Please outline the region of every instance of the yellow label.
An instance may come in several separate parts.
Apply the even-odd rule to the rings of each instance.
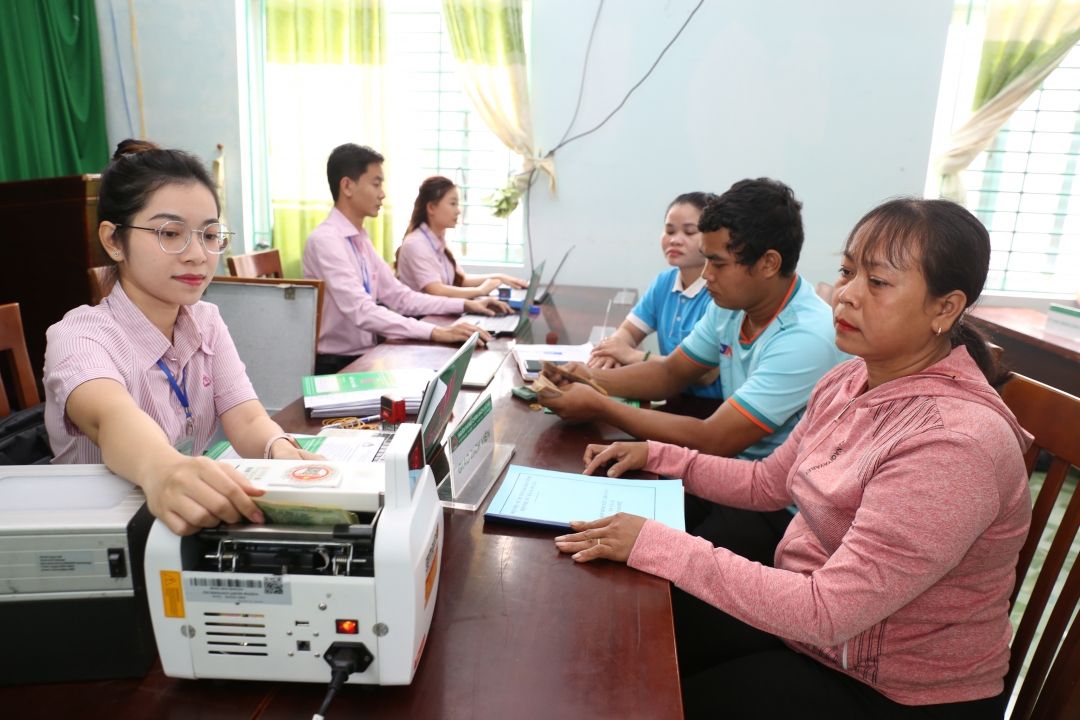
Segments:
[[[185,618],[181,573],[177,571],[160,571],[165,616],[171,618]]]
[[[427,574],[425,585],[425,601],[424,606],[426,607],[430,598],[434,585],[438,568],[438,552],[437,549],[433,560]]]

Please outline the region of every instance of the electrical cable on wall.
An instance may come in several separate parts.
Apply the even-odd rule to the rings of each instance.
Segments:
[[[591,47],[604,1],[600,0],[587,45],[577,103],[574,114],[563,137],[558,144],[544,155],[545,159],[553,156],[557,150],[574,141],[596,132],[621,110],[634,92],[640,87],[656,68],[666,53],[681,35],[697,12],[702,6],[705,0],[699,0],[679,29],[661,51],[646,73],[642,77],[626,94],[618,105],[595,127],[567,139],[580,109]],[[531,220],[530,203],[531,189],[537,175],[538,168],[533,168],[524,195],[524,202],[526,218],[526,236],[529,252],[531,270],[535,266],[531,236]]]

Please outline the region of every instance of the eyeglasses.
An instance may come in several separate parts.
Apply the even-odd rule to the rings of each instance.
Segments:
[[[188,247],[193,233],[198,233],[204,249],[209,253],[217,255],[223,253],[228,247],[234,233],[228,230],[224,224],[218,223],[211,223],[201,230],[192,230],[184,223],[180,221],[168,221],[156,229],[136,226],[120,225],[116,226],[142,230],[156,233],[158,237],[158,244],[166,254],[182,254]]]

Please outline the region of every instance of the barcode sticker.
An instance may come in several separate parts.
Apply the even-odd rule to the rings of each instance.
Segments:
[[[188,602],[217,602],[259,604],[274,604],[291,605],[291,587],[286,578],[279,576],[226,575],[207,573],[184,573],[184,596]]]
[[[327,376],[315,376],[314,379],[315,388],[317,393],[322,393],[339,392],[340,388],[340,385],[337,377],[333,375]]]

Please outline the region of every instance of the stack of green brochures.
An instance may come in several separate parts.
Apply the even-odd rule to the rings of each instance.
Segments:
[[[335,433],[331,435],[309,436],[293,436],[304,450],[321,455],[330,461],[343,462],[375,462],[381,460],[386,447],[394,434],[368,430],[323,430],[324,433]],[[242,459],[228,441],[221,441],[209,448],[204,454],[212,459],[225,461]]]
[[[365,416],[379,413],[381,397],[385,394],[397,394],[405,399],[407,413],[417,414],[427,384],[434,376],[434,371],[427,369],[410,369],[407,370],[379,371],[303,377],[302,384],[305,407],[311,410],[311,417],[339,417],[349,415]]]
[[[568,528],[571,520],[591,521],[623,512],[652,519],[679,530],[685,530],[682,480],[632,480],[575,474],[510,465],[506,477],[485,513],[486,520],[564,528]]]

